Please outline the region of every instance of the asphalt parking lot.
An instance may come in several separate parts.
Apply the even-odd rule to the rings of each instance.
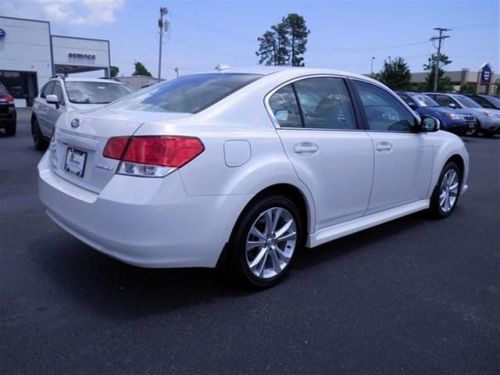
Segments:
[[[59,229],[45,214],[37,197],[36,163],[42,155],[32,147],[27,113],[21,113],[17,137],[11,138],[0,135],[0,374],[197,373],[230,374],[265,373],[342,374],[500,374],[500,139],[465,138],[471,158],[470,190],[461,200],[454,214],[446,220],[431,221],[423,214],[417,214],[336,241],[301,254],[285,282],[271,289],[259,292],[243,291],[226,283],[215,271],[201,269],[175,270],[148,270],[128,266],[98,253]]]

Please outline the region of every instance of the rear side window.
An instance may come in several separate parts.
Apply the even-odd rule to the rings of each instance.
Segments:
[[[415,120],[411,113],[394,97],[385,90],[372,84],[358,81],[354,81],[359,93],[360,97],[367,121],[369,129],[379,131],[386,131],[409,132]]]
[[[191,113],[196,113],[212,105],[231,94],[261,77],[263,75],[251,74],[229,73],[209,73],[207,74],[197,74],[185,76],[162,83],[140,91],[112,105],[112,108],[128,110],[160,112]]]
[[[48,82],[43,88],[41,94],[41,98],[46,98],[46,96],[52,94],[54,86],[55,83],[52,81],[50,82]]]
[[[337,130],[356,129],[356,125],[351,100],[344,80],[340,78],[328,77],[320,77],[316,78],[309,78],[297,81],[278,90],[269,98],[269,104],[274,116],[281,127],[302,127],[313,129],[330,129]]]
[[[293,89],[291,85],[286,85],[274,93],[269,100],[269,105],[275,118],[281,127],[302,127],[302,123],[299,109]]]
[[[344,80],[340,78],[320,77],[306,79],[295,82],[294,85],[304,117],[304,125],[306,128],[325,129],[336,129],[340,130],[347,129],[355,129],[356,125],[350,98]]]
[[[8,91],[4,85],[0,82],[0,95],[10,95]]]

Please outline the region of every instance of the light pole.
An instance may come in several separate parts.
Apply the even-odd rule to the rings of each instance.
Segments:
[[[164,20],[164,16],[168,14],[168,9],[165,7],[160,7],[160,18],[158,21],[158,25],[160,33],[159,44],[159,55],[158,76],[158,82],[162,81],[161,80],[161,71],[162,51],[162,42],[163,32],[168,30],[168,21]]]
[[[376,57],[371,57],[371,63],[370,76],[373,76],[373,66],[375,58]]]

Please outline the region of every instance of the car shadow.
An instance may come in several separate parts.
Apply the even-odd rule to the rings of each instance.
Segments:
[[[30,253],[35,254],[33,261],[37,264],[52,282],[74,298],[83,308],[87,308],[113,318],[127,319],[165,313],[190,306],[213,303],[220,299],[245,297],[258,293],[271,293],[271,290],[258,291],[246,289],[234,284],[219,271],[210,269],[146,269],[127,265],[98,252],[60,230],[56,230],[44,236],[43,242],[37,241],[30,244]],[[401,232],[410,231],[420,225],[427,225],[423,214],[415,214],[410,216],[331,242],[314,249],[305,249],[298,255],[289,279],[309,271],[320,263],[331,262],[360,250],[369,250],[370,246],[385,240],[390,236]],[[288,279],[274,288],[286,287]]]

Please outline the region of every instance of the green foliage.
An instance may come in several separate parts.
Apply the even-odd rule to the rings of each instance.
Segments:
[[[495,95],[496,93],[496,95],[500,95],[500,79],[497,79],[494,84],[496,85]]]
[[[135,65],[135,69],[134,73],[131,74],[134,76],[145,76],[152,77],[151,73],[147,70],[145,66],[140,62],[137,61],[133,64]]]
[[[374,78],[380,81],[389,87],[393,90],[408,90],[411,86],[411,74],[408,66],[404,59],[400,57],[394,59],[384,60],[384,66],[380,73],[375,74]]]
[[[119,68],[116,66],[110,66],[110,77],[117,77],[119,73]]]
[[[265,32],[262,36],[257,39],[259,43],[259,50],[255,53],[259,58],[259,64],[283,66],[281,65],[304,66],[304,60],[303,56],[306,51],[307,39],[310,31],[306,26],[305,18],[297,14],[293,13],[283,18],[281,22],[271,27],[271,30]]]
[[[447,55],[442,54],[439,56],[439,60],[440,66],[438,72],[438,78],[437,91],[452,91],[453,87],[451,79],[445,75],[445,71],[441,68],[452,63],[452,62]],[[431,91],[433,90],[435,70],[436,67],[435,62],[435,57],[429,57],[427,64],[423,65],[425,71],[429,71],[424,83],[422,86],[422,90],[427,91]]]
[[[460,86],[460,91],[461,93],[470,94],[475,94],[476,92],[476,85],[472,84],[466,84]]]

